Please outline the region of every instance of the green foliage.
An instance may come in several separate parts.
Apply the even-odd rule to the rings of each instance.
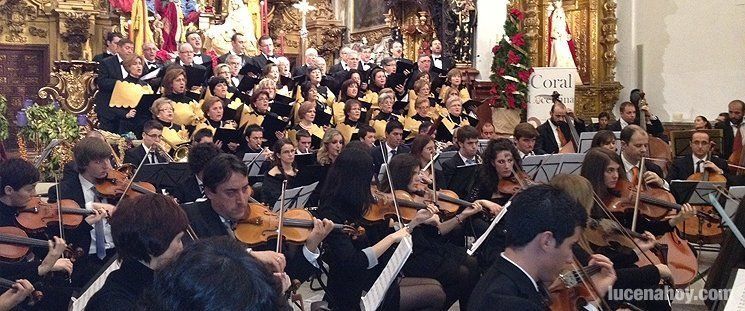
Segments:
[[[72,114],[52,105],[42,105],[34,104],[24,111],[29,122],[20,131],[23,136],[26,137],[27,141],[38,142],[41,146],[45,146],[54,139],[58,139],[71,142],[80,138],[80,132],[78,126],[76,117]]]
[[[7,109],[7,100],[5,96],[1,95],[0,96],[0,140],[4,140],[8,138],[9,134],[9,123],[5,115],[6,115]]]
[[[492,50],[494,57],[491,69],[492,73],[490,79],[496,84],[490,91],[492,98],[488,103],[493,107],[502,107],[510,109],[519,109],[523,110],[527,108],[528,82],[529,78],[533,71],[528,53],[530,48],[529,44],[525,39],[525,34],[522,28],[522,23],[524,16],[520,10],[514,8],[509,11],[507,20],[504,27],[505,34],[500,42],[494,46]]]

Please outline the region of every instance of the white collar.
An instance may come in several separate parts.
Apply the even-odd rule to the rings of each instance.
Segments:
[[[86,179],[84,177],[82,174],[78,174],[78,175],[82,189],[84,190],[82,191],[90,191],[95,185]]]
[[[706,157],[702,158],[700,158],[696,157],[693,153],[691,154],[693,161],[694,167],[694,169],[699,160],[706,162],[704,161],[707,161]]]
[[[475,156],[470,159],[467,158],[462,155],[460,151],[458,151],[458,154],[461,158],[464,164],[468,162],[467,161],[471,160],[472,161],[476,161],[476,157]]]
[[[540,292],[539,288],[536,282],[531,275],[526,272],[523,268],[518,265],[513,261],[506,256],[504,252],[503,251],[500,255],[501,257],[518,268],[519,269],[526,275],[534,286],[534,287],[536,290],[536,291]]]
[[[527,156],[530,156],[535,155],[534,151],[530,151],[532,152],[525,154],[527,153],[524,153],[518,149],[518,152],[521,159]]]
[[[149,152],[150,152],[150,148],[148,148],[144,143],[142,144],[141,144],[143,148],[145,151],[146,157]]]
[[[622,129],[629,125],[629,123],[627,123],[624,119],[620,118],[619,121],[620,121],[621,129]]]
[[[399,147],[395,147],[395,148],[391,146],[386,142],[385,145],[387,149],[387,153],[389,153],[393,150],[397,151],[397,148]]]
[[[236,52],[231,49],[229,52],[230,54],[238,56],[242,56],[244,54],[240,53],[242,54],[237,54]]]
[[[638,163],[635,164],[628,161],[622,151],[621,156],[622,160],[625,170],[627,173],[631,171],[633,168],[634,167],[638,165]]]

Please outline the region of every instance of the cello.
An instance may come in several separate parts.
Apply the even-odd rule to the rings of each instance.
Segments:
[[[685,237],[697,241],[701,244],[717,244],[721,243],[723,232],[721,218],[716,210],[710,204],[705,206],[700,206],[696,217],[688,219],[677,225],[678,230],[683,233]],[[727,180],[725,176],[716,172],[712,172],[706,168],[703,173],[696,172],[688,177],[687,180],[697,181],[722,182],[726,184]],[[711,159],[711,149],[707,155],[707,159]]]

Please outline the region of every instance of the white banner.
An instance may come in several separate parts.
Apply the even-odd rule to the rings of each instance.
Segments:
[[[552,102],[551,94],[555,91],[561,94],[560,100],[569,108],[574,110],[575,86],[575,80],[576,68],[534,67],[534,71],[529,80],[528,87],[528,97],[527,114],[528,120],[535,118],[539,120],[539,124],[547,120],[551,116],[549,115]]]

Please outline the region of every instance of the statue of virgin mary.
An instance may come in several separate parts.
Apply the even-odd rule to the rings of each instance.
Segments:
[[[552,0],[552,10],[549,21],[549,30],[550,34],[549,39],[549,67],[576,68],[576,52],[575,43],[569,30],[563,6],[563,0]],[[583,84],[579,75],[575,70],[574,76],[577,85]]]

